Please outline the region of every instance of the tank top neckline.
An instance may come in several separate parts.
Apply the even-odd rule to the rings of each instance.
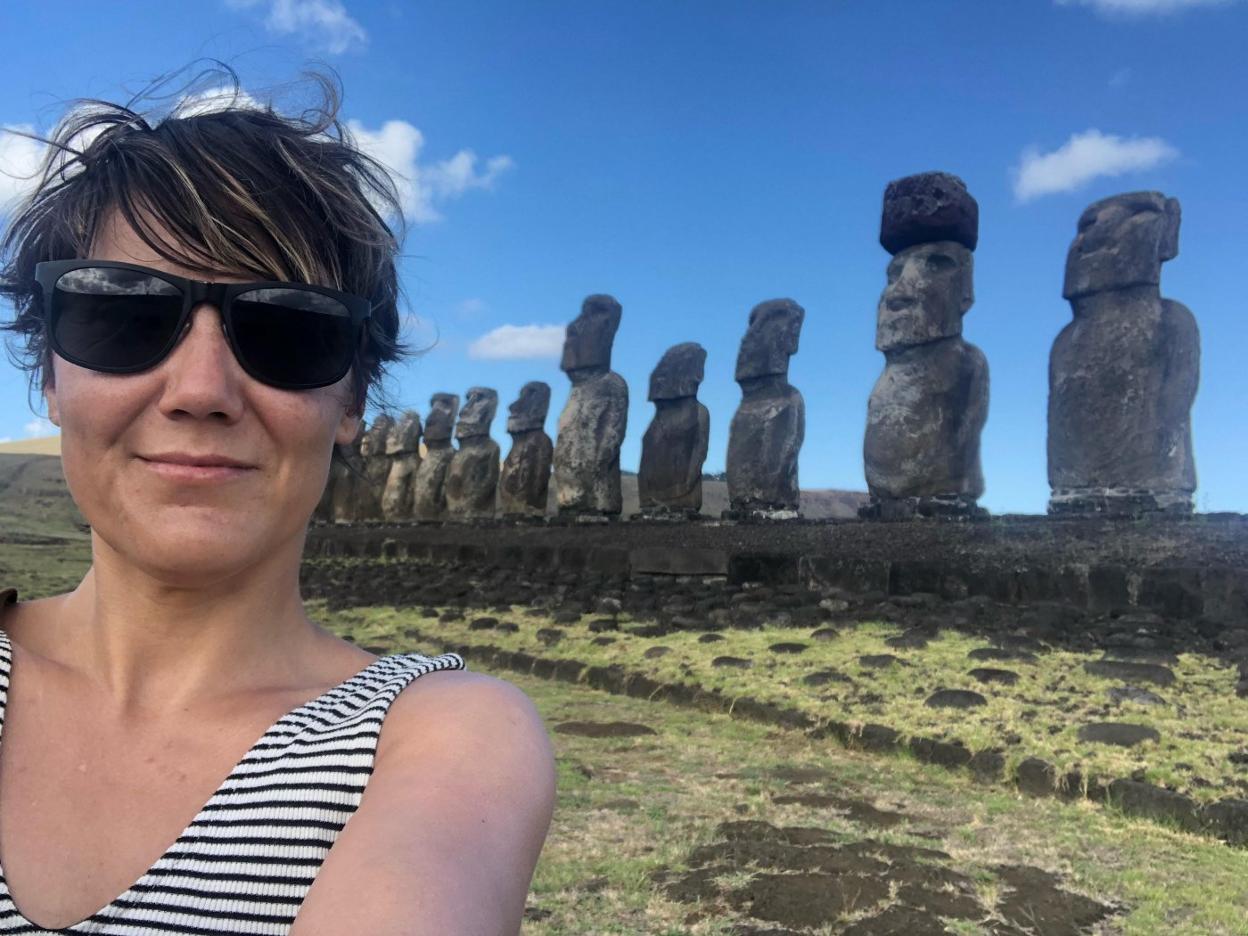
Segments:
[[[92,932],[92,928],[98,920],[122,909],[121,905],[135,897],[136,890],[150,883],[153,873],[180,841],[190,834],[209,808],[221,799],[229,783],[238,776],[242,767],[252,760],[258,749],[274,732],[315,709],[343,698],[367,681],[400,663],[406,654],[392,654],[380,657],[347,679],[313,699],[294,707],[271,724],[251,746],[230,771],[188,824],[158,858],[124,891],[110,902],[79,921],[62,928],[49,928],[30,920],[22,913],[9,889],[4,868],[0,861],[0,880],[3,891],[18,920],[42,933],[62,934],[72,936]],[[7,632],[0,627],[0,744],[3,744],[3,731],[12,666],[12,646]]]

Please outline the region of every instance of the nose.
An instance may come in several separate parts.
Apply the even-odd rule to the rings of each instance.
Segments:
[[[190,321],[171,354],[160,366],[165,378],[159,404],[162,412],[173,418],[212,419],[223,422],[234,422],[241,416],[245,375],[235,357],[225,335],[223,320],[217,307],[204,302],[193,309]]]

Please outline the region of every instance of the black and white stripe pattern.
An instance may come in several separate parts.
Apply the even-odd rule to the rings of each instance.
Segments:
[[[433,657],[412,653],[383,657],[337,687],[281,717],[246,754],[170,849],[127,891],[88,918],[64,929],[46,930],[25,918],[12,900],[0,868],[0,934],[100,934],[104,936],[150,936],[154,934],[249,934],[280,936],[287,933],[316,874],[341,829],[358,806],[372,769],[381,725],[391,702],[412,680],[433,671],[463,669],[463,659],[454,653]],[[8,634],[0,629],[0,741],[12,658]]]

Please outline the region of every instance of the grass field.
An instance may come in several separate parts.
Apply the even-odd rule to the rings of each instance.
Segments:
[[[791,732],[514,674],[498,674],[528,692],[551,727],[559,766],[559,799],[554,824],[534,881],[525,933],[534,936],[577,933],[724,934],[747,922],[759,928],[735,932],[1033,934],[1244,934],[1248,929],[1248,853],[1092,805],[1025,798],[1005,789],[979,787],[963,775],[922,765],[908,758],[867,756]],[[442,647],[416,643],[403,632],[435,633],[443,625],[385,608],[336,611],[316,607],[316,619],[376,651],[439,652]],[[592,737],[560,731],[567,725],[638,724],[654,735]],[[925,922],[891,930],[872,922],[926,903]],[[961,914],[941,918],[939,908]]]

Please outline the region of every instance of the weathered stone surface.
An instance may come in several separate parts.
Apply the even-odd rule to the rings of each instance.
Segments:
[[[465,404],[460,414],[455,433],[461,444],[452,459],[447,474],[445,486],[448,515],[455,519],[487,519],[494,517],[500,469],[500,448],[488,434],[497,409],[498,398],[496,390],[475,386],[468,390]]]
[[[445,520],[447,508],[445,486],[446,476],[455,453],[451,439],[456,416],[459,408],[459,397],[453,394],[437,393],[430,399],[431,408],[426,420],[425,431],[426,454],[417,471],[414,489],[414,512],[416,519],[427,521]]]
[[[880,243],[889,252],[895,254],[913,245],[938,241],[956,241],[972,251],[976,248],[978,236],[978,205],[960,178],[944,172],[929,172],[906,177],[890,182],[885,189],[881,226]]]
[[[731,423],[726,467],[731,510],[742,513],[798,511],[799,506],[798,457],[805,433],[805,407],[801,393],[787,382],[789,358],[797,352],[805,310],[790,298],[762,302],[751,311],[748,328],[739,350],[735,378],[742,388],[743,399]]]
[[[977,206],[958,178],[942,173],[928,173],[892,182],[886,191],[880,242],[895,255],[888,265],[887,282],[877,308],[876,346],[886,357],[886,365],[870,396],[864,446],[864,467],[872,502],[862,513],[868,518],[891,519],[931,513],[978,513],[975,503],[984,490],[980,458],[980,436],[988,414],[988,364],[981,350],[961,339],[962,318],[974,302],[972,251],[977,241]]]
[[[706,350],[696,343],[691,342],[673,346],[664,355],[651,375],[649,399],[656,404],[656,413],[643,438],[638,481],[640,506],[643,513],[674,511],[699,512],[702,504],[702,470],[708,450],[710,420],[708,410],[696,398],[698,387],[703,379]]]
[[[355,487],[355,504],[354,515],[356,520],[373,520],[382,518],[381,502],[390,467],[390,460],[386,453],[386,442],[395,420],[387,414],[380,414],[364,433],[359,450],[363,469],[363,476],[357,479]]]
[[[1145,741],[1160,741],[1160,734],[1152,727],[1123,723],[1094,723],[1080,727],[1078,737],[1081,741],[1107,744],[1124,747],[1132,747]]]
[[[1119,195],[1095,203],[1084,212],[1068,254],[1063,295],[1072,305],[1073,319],[1056,338],[1049,360],[1048,467],[1051,489],[1050,512],[1135,512],[1151,510],[1191,511],[1196,475],[1191,443],[1190,412],[1199,380],[1199,330],[1189,309],[1160,295],[1160,265],[1178,254],[1179,203],[1154,191]]]
[[[543,517],[546,511],[553,456],[553,443],[544,430],[552,390],[545,382],[535,381],[524,385],[517,400],[510,405],[507,431],[512,435],[513,444],[502,467],[499,485],[499,506],[504,517]]]
[[[609,369],[611,349],[622,311],[619,303],[608,295],[592,295],[584,301],[580,315],[568,326],[561,365],[574,385],[560,418],[553,460],[557,506],[562,515],[618,515],[622,508],[619,455],[627,424],[628,390],[624,379]]]
[[[386,453],[391,461],[382,497],[382,515],[388,521],[411,519],[414,512],[415,478],[421,459],[419,449],[422,428],[419,416],[416,412],[408,410],[394,425],[387,438]]]

